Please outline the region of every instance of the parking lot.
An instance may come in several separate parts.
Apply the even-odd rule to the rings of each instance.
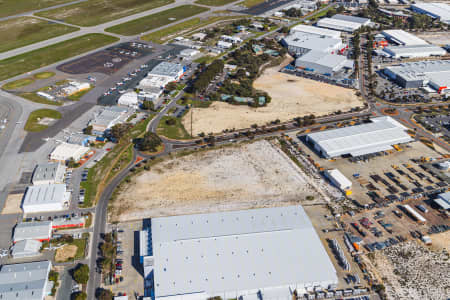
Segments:
[[[105,49],[58,66],[57,69],[69,74],[83,74],[96,72],[106,74],[112,74],[131,61],[148,55],[152,53],[152,46],[141,42],[129,42]]]
[[[136,221],[134,222],[121,223],[118,227],[118,253],[117,258],[118,264],[116,267],[117,276],[123,277],[123,281],[118,281],[117,283],[107,287],[112,289],[113,293],[124,293],[129,296],[136,294],[143,295],[144,291],[144,279],[141,273],[141,266],[139,260],[139,232],[142,228],[142,221]]]

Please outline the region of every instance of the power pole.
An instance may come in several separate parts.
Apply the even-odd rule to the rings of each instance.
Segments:
[[[191,120],[190,124],[191,130],[191,137],[193,137],[193,124],[192,126],[193,118],[193,109],[192,105],[190,109],[191,111]]]

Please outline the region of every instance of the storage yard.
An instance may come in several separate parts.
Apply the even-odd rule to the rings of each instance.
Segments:
[[[373,262],[378,271],[380,276],[385,279],[384,284],[386,288],[387,299],[436,299],[434,300],[445,299],[450,293],[450,289],[448,285],[448,271],[450,267],[448,252],[434,252],[423,246],[413,241],[395,245],[375,254]]]
[[[110,212],[112,219],[122,221],[141,218],[172,215],[263,207],[281,206],[299,203],[309,203],[323,200],[309,182],[309,178],[276,147],[267,141],[258,141],[251,144],[198,153],[179,158],[165,161],[154,166],[150,171],[142,173],[130,181],[132,182],[122,189],[113,203]],[[315,195],[314,200],[305,201],[306,196]]]
[[[254,83],[254,88],[268,92],[272,99],[270,103],[265,107],[253,108],[246,106],[237,106],[215,101],[209,108],[193,108],[193,136],[202,132],[208,133],[211,132],[220,132],[225,129],[240,128],[248,128],[253,124],[265,125],[267,123],[279,119],[283,122],[294,118],[295,117],[313,114],[317,116],[328,114],[340,110],[345,111],[363,104],[359,97],[355,95],[355,90],[345,88],[283,73],[278,72],[279,66],[265,70],[263,74]],[[183,120],[184,127],[189,130],[191,118],[189,113]]]

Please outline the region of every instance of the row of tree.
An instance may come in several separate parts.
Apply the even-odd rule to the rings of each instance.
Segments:
[[[201,93],[202,92],[208,87],[209,83],[213,80],[215,76],[223,72],[224,67],[224,63],[223,60],[218,59],[214,61],[211,64],[204,68],[200,74],[199,74],[194,82],[193,87],[193,91],[197,93]]]

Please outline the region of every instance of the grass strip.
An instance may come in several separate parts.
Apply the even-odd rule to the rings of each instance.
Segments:
[[[49,109],[41,109],[31,112],[25,125],[25,130],[31,132],[36,132],[41,131],[47,128],[49,127],[46,125],[42,125],[38,123],[42,118],[61,119],[61,113],[55,110]]]
[[[44,67],[57,62],[95,49],[118,41],[118,38],[102,34],[89,34],[78,37],[22,54],[2,60],[0,60],[0,80],[4,80],[36,69]]]
[[[180,20],[184,19],[209,10],[208,8],[192,5],[183,5],[144,17],[137,19],[108,28],[105,31],[123,35],[134,35],[161,27]]]
[[[191,135],[188,133],[181,122],[181,118],[172,117],[164,116],[161,120],[158,126],[157,130],[157,134],[160,135],[167,137],[167,138],[179,140],[186,139],[192,139]],[[175,123],[172,125],[170,125],[170,121],[171,122]]]

